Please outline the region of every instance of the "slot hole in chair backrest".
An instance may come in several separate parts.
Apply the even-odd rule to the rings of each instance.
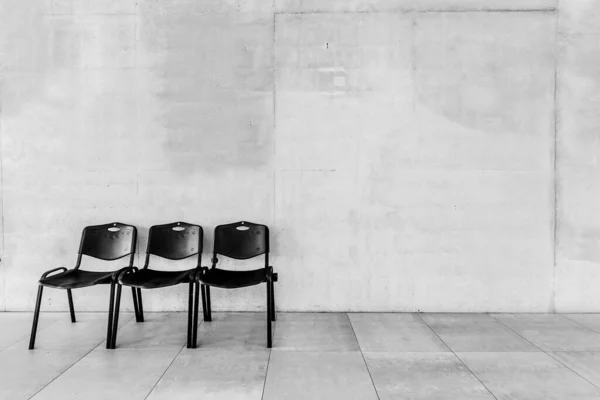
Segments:
[[[135,252],[136,234],[137,232],[135,227],[120,223],[111,223],[104,225],[89,226],[84,229],[80,249],[80,254],[103,260],[116,260],[131,254]]]
[[[193,225],[183,222],[177,222],[175,223],[152,226],[149,232],[149,238],[147,248],[147,253],[156,256],[172,260],[181,260],[192,256],[202,252],[202,244],[203,232],[201,227],[197,225]]]
[[[230,224],[220,225],[215,228],[214,239],[214,253],[240,260],[246,260],[269,252],[269,235],[267,226],[244,221],[234,223]]]

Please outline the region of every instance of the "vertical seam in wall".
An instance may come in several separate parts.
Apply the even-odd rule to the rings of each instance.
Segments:
[[[412,67],[413,96],[413,100],[412,104],[413,108],[413,117],[416,117],[416,99],[417,93],[416,66],[416,29],[417,23],[416,19],[418,14],[416,13],[411,13],[412,17],[412,47],[411,51],[412,63],[411,67]]]
[[[136,198],[136,207],[139,217],[141,213],[139,191],[139,161],[140,163],[138,146],[139,132],[140,110],[139,73],[137,73],[139,65],[138,64],[138,30],[139,8],[139,1],[136,1],[134,11],[134,68],[136,69],[135,78],[135,94],[136,108],[135,123],[134,148],[135,154],[134,154],[136,174],[136,186],[135,190]],[[140,254],[139,237],[138,235],[137,254],[135,255],[137,264],[140,265]]]
[[[277,211],[276,207],[277,203],[277,143],[276,120],[276,97],[277,93],[276,86],[276,25],[277,13],[273,12],[273,22],[272,59],[272,76],[273,116],[272,128],[273,146],[273,213],[274,225],[277,225]],[[273,11],[274,11],[276,1],[273,0]]]
[[[416,111],[417,85],[416,71],[417,55],[417,47],[416,43],[417,29],[417,16],[420,15],[416,12],[412,12],[411,14],[412,22],[411,20],[412,28],[412,47],[411,51],[412,63],[411,67],[412,69],[412,97],[413,95],[412,104],[413,117],[417,127],[417,135],[420,135],[419,123]],[[412,307],[409,308],[413,311],[418,311],[415,296],[415,283],[414,274],[411,274],[411,284],[412,294],[411,298],[412,302]]]
[[[0,254],[0,274],[4,274],[4,278],[2,281],[2,286],[3,306],[1,307],[2,311],[6,311],[7,307],[6,306],[7,299],[6,290],[6,280],[4,255],[5,249],[5,239],[4,206],[4,199],[3,158],[3,148],[2,121],[1,117],[2,113],[1,90],[0,93],[0,225],[1,233],[2,231]],[[2,80],[0,75],[0,85]]]
[[[557,5],[555,27],[555,51],[554,58],[555,62],[554,69],[554,97],[553,102],[554,106],[553,115],[554,122],[553,143],[553,190],[554,194],[553,203],[554,208],[553,213],[553,268],[550,307],[551,312],[556,312],[556,278],[557,256],[558,204],[558,181],[557,170],[558,148],[558,107],[557,103],[558,79],[559,40],[559,15],[560,5],[558,0]]]

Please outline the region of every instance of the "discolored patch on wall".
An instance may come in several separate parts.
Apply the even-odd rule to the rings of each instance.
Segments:
[[[233,170],[259,169],[270,164],[273,151],[272,47],[273,15],[250,9],[244,11],[199,9],[193,2],[174,3],[165,0],[140,5],[138,31],[138,63],[151,72],[153,108],[157,113],[153,118],[157,126],[152,128],[153,134],[161,137],[162,154],[168,167],[177,175],[191,175],[203,172],[216,173]]]
[[[71,17],[67,16],[54,17],[43,14],[44,8],[37,2],[3,2],[0,12],[3,16],[0,26],[0,104],[4,117],[17,115],[23,107],[31,101],[46,95],[47,81],[51,79],[53,74],[62,69],[74,66],[78,57],[76,37],[72,35],[74,23]]]
[[[492,13],[441,13],[421,14],[416,21],[415,59],[417,90],[417,102],[455,123],[474,129],[493,134],[514,133],[531,136],[550,136],[553,125],[553,111],[555,60],[556,14],[548,12],[507,13],[496,12]]]
[[[597,111],[600,106],[600,42],[597,35],[573,35],[560,38],[559,44],[560,52],[557,88],[559,97],[557,101],[558,124],[558,133],[557,150],[561,168],[576,166],[595,169],[600,176],[600,136],[598,132],[600,125],[600,116]],[[563,182],[567,187],[579,182]]]

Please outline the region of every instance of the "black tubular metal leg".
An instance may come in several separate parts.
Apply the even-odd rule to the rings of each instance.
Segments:
[[[207,319],[207,315],[206,298],[205,287],[202,283],[202,285],[198,284],[201,288],[202,303],[203,309],[203,320],[206,321]]]
[[[122,286],[119,284],[117,284],[117,290],[114,310],[114,314],[113,327],[112,336],[111,349],[115,349],[116,347],[116,342],[118,327],[119,316],[120,308],[121,294]]]
[[[29,350],[34,349],[36,337],[37,328],[38,324],[42,296],[43,290],[43,286],[39,284],[38,290],[35,309],[33,322],[29,345]]]
[[[112,340],[113,323],[114,307],[115,287],[115,283],[111,283],[110,294],[110,298],[108,318],[108,323],[106,343],[106,348],[109,349],[111,348]]]
[[[272,312],[271,308],[272,302],[272,288],[270,282],[267,282],[267,286],[266,284],[267,290],[267,347],[270,348],[272,347]]]
[[[193,323],[192,342],[192,348],[196,348],[197,346],[197,338],[198,324],[199,302],[199,289],[200,283],[196,282],[194,290],[195,290],[194,306],[194,311],[193,309],[194,315]]]
[[[205,284],[206,292],[206,301],[207,315],[207,319],[206,317],[205,321],[212,321],[211,299],[210,296],[210,286],[206,285]]]
[[[275,303],[275,299],[274,282],[272,282],[270,283],[271,289],[271,317],[272,321],[275,321],[276,319]]]
[[[194,305],[193,298],[193,287],[194,283],[190,281],[189,286],[189,292],[188,311],[188,315],[187,338],[187,348],[192,348],[192,344],[193,328],[192,329],[193,321],[193,303]]]
[[[140,320],[139,322],[144,322],[143,304],[142,299],[142,292],[140,288],[137,288],[137,293],[138,309]]]
[[[134,310],[136,321],[136,322],[140,322],[139,313],[138,303],[137,294],[137,289],[133,287],[131,288],[132,292],[132,296],[133,300]]]
[[[67,289],[68,300],[69,304],[70,314],[72,323],[75,323],[76,321],[76,320],[73,301],[71,289]]]

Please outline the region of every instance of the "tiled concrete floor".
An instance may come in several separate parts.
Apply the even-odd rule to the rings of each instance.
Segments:
[[[199,326],[199,349],[185,349],[186,313],[146,314],[146,323],[139,324],[129,315],[122,315],[117,350],[104,350],[106,314],[79,313],[77,324],[70,324],[68,314],[50,313],[41,315],[36,351],[27,351],[31,313],[0,313],[0,399],[222,399],[313,400],[428,399],[468,400],[473,399],[558,400],[598,399],[600,395],[600,315],[394,314],[319,314],[298,313],[278,314],[273,351],[266,349],[265,313],[215,313],[212,321]]]

